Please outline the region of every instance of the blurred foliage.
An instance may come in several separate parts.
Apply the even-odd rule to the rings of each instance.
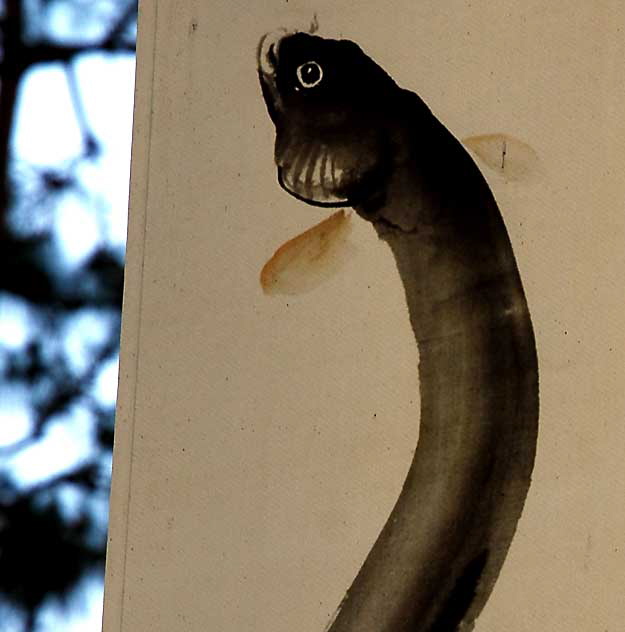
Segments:
[[[117,359],[123,280],[123,252],[103,240],[91,254],[72,267],[61,261],[54,233],[54,215],[70,194],[83,205],[94,205],[78,173],[84,163],[96,163],[102,151],[101,143],[89,126],[74,69],[75,61],[85,54],[134,55],[137,9],[135,0],[0,0],[0,320],[3,304],[19,308],[30,325],[28,339],[22,344],[0,346],[0,409],[17,398],[26,403],[30,417],[27,431],[11,444],[0,446],[0,629],[9,614],[20,617],[25,632],[37,631],[39,611],[52,600],[65,603],[81,581],[92,573],[103,574],[106,539],[106,506],[109,490],[114,408],[101,402],[93,392],[103,368]],[[73,108],[65,114],[74,118],[82,135],[82,151],[62,165],[27,165],[15,154],[11,143],[20,87],[29,70],[44,64],[60,64],[66,74]],[[91,454],[78,464],[29,485],[17,482],[10,466],[15,457],[42,441],[52,429],[78,413],[85,416],[92,446]],[[69,332],[76,331],[81,322],[98,323],[78,354],[68,341]],[[11,423],[11,414],[5,414],[0,423]]]

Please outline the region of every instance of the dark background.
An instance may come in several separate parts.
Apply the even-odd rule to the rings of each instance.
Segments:
[[[76,596],[88,580],[101,586],[103,579],[115,401],[98,396],[103,371],[114,369],[118,353],[123,277],[123,246],[103,237],[82,257],[65,258],[57,228],[59,215],[79,206],[94,219],[105,221],[111,207],[90,189],[110,139],[99,137],[84,98],[92,83],[103,79],[77,72],[78,64],[88,56],[134,58],[137,9],[135,0],[5,0],[0,5],[0,328],[20,314],[27,326],[13,340],[6,332],[0,346],[0,425],[0,515],[0,631],[44,632],[69,629],[57,613],[57,624],[41,614],[51,606],[70,617]],[[69,107],[63,113],[77,129],[79,142],[61,162],[31,164],[16,151],[14,137],[17,117],[29,115],[21,112],[20,93],[31,74],[50,64],[65,75]],[[63,458],[63,424],[82,428],[87,450],[60,468]],[[37,476],[28,478],[16,472],[18,460],[55,434],[62,438],[53,443],[56,454],[39,451]],[[107,98],[116,102],[116,90],[128,88],[109,79]],[[61,124],[58,110],[50,110],[49,132]],[[81,214],[76,214],[75,238],[81,240]],[[51,142],[44,131],[36,142]],[[51,467],[46,473],[47,453]]]

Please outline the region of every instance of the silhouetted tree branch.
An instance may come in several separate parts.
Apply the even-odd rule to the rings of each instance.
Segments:
[[[22,23],[22,2],[18,0],[6,0],[4,17],[0,23],[0,34],[2,38],[2,68],[0,72],[1,83],[0,88],[0,237],[6,237],[5,217],[9,201],[9,162],[10,140],[15,113],[15,104],[19,82],[23,73],[18,57],[21,50],[23,30]]]
[[[92,507],[94,499],[106,500],[110,478],[101,455],[110,455],[112,448],[114,409],[104,405],[92,394],[104,365],[114,361],[118,352],[124,257],[104,242],[83,261],[71,269],[60,266],[54,252],[53,215],[68,193],[80,195],[82,185],[77,171],[85,161],[98,161],[101,145],[92,130],[73,65],[78,56],[94,53],[134,55],[135,45],[132,29],[137,17],[136,0],[118,0],[114,16],[109,11],[106,28],[93,41],[85,40],[79,28],[73,36],[58,38],[45,24],[46,12],[53,4],[97,20],[98,1],[79,3],[75,0],[42,0],[28,3],[23,0],[4,0],[0,12],[0,301],[16,301],[26,306],[36,327],[26,345],[13,349],[0,348],[0,388],[27,393],[31,425],[25,435],[0,448],[0,623],[7,609],[22,615],[23,632],[36,632],[40,608],[51,598],[65,603],[80,581],[90,573],[103,573],[106,537],[105,526]],[[83,137],[82,152],[65,165],[32,166],[16,162],[12,142],[21,85],[30,70],[50,62],[63,65],[74,110],[66,114],[76,120]],[[93,453],[87,460],[28,485],[20,484],[11,473],[11,462],[44,440],[51,423],[64,423],[77,408],[89,412]],[[61,342],[61,334],[78,316],[95,313],[103,324],[103,338],[90,349],[86,365],[78,368]],[[80,501],[70,512],[64,503],[63,493],[71,491]],[[89,205],[89,195],[79,198]]]

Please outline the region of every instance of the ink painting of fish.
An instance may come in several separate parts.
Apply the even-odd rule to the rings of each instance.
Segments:
[[[330,245],[347,240],[349,221],[368,222],[392,253],[405,293],[405,300],[419,356],[420,419],[418,443],[403,488],[386,523],[328,626],[329,632],[451,632],[472,630],[494,587],[515,534],[531,481],[538,431],[538,363],[533,328],[521,278],[502,215],[487,181],[466,147],[470,147],[488,168],[505,171],[509,148],[520,156],[520,177],[531,170],[536,158],[526,146],[501,135],[469,138],[463,147],[417,94],[398,85],[356,42],[327,39],[312,33],[279,31],[262,36],[257,55],[260,90],[275,131],[274,158],[278,185],[300,203],[341,210],[276,253],[261,275],[262,288],[293,287],[292,278],[308,281],[307,265],[316,259],[330,261]],[[353,221],[343,209],[354,209]]]

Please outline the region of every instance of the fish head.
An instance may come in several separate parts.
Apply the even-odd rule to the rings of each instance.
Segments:
[[[393,101],[401,91],[388,74],[363,52],[357,44],[348,40],[335,40],[301,32],[276,31],[263,36],[258,47],[258,69],[261,87],[269,115],[276,128],[275,157],[280,185],[294,196],[311,204],[321,206],[353,206],[370,195],[389,171],[391,154],[389,124]]]

